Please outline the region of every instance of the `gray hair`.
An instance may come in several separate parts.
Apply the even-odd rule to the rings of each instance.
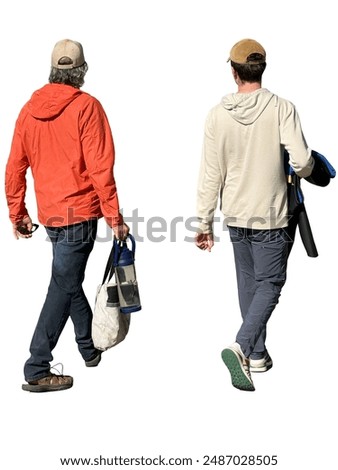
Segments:
[[[75,68],[65,69],[59,69],[52,66],[49,77],[49,83],[55,83],[64,84],[72,86],[76,88],[81,88],[84,83],[84,79],[85,75],[88,70],[88,66],[86,62],[80,66]]]

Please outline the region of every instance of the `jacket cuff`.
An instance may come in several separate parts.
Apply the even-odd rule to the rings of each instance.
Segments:
[[[124,220],[121,214],[119,213],[117,217],[105,217],[105,219],[107,223],[111,228],[123,225],[124,221]]]
[[[21,222],[24,218],[29,217],[29,215],[30,214],[26,213],[23,215],[10,215],[10,217],[9,217],[12,224],[17,224]]]
[[[209,234],[213,233],[213,222],[205,222],[200,220],[198,227],[198,233]]]

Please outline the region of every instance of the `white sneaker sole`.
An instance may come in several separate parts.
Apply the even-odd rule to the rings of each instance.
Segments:
[[[262,373],[266,372],[272,368],[273,364],[272,360],[270,358],[264,365],[260,366],[254,366],[250,364],[250,372],[253,373]]]

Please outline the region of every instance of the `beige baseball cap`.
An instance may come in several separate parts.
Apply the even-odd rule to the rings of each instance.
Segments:
[[[53,50],[51,62],[53,67],[60,69],[70,69],[81,66],[85,63],[85,60],[82,46],[79,42],[68,39],[64,39],[56,43]]]
[[[232,61],[239,64],[255,64],[264,63],[266,60],[266,53],[264,49],[261,44],[256,41],[252,39],[243,39],[235,44],[232,48],[230,52],[230,56],[228,61]],[[252,60],[248,61],[249,55],[256,53],[263,55],[263,59],[259,60]]]

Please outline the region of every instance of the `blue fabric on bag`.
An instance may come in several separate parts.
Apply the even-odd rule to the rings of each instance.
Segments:
[[[321,154],[320,153],[313,150],[312,153],[313,158],[320,160],[320,161],[325,169],[326,168],[327,171],[330,177],[330,178],[334,178],[336,175],[336,171],[329,161]]]
[[[316,151],[312,151],[311,154],[315,161],[315,163],[311,175],[305,178],[305,180],[312,184],[323,187],[327,186],[330,182],[332,178],[336,177],[336,171],[329,161],[323,155]]]

